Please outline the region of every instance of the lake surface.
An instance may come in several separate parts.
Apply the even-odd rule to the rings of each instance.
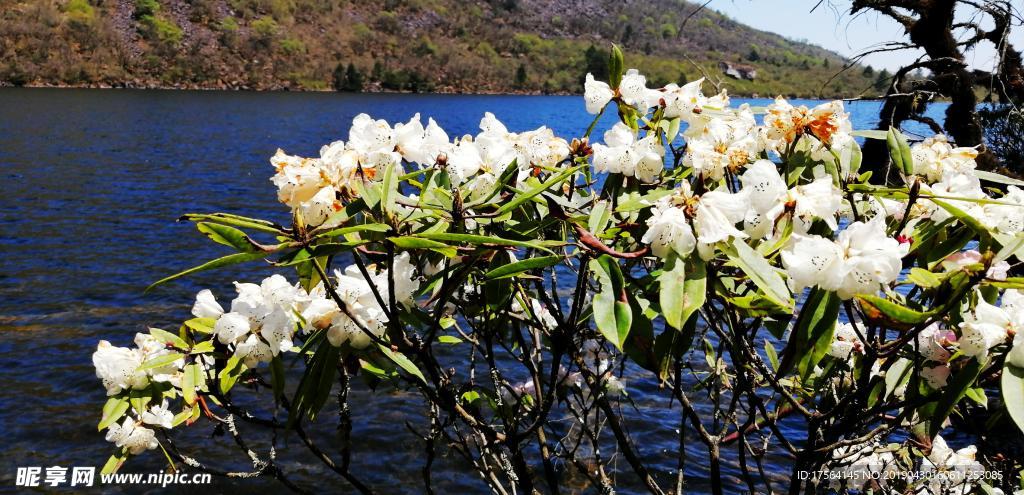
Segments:
[[[209,287],[224,300],[233,297],[230,280],[256,281],[267,273],[243,266],[200,274],[143,295],[142,289],[158,278],[225,253],[196,232],[190,224],[174,222],[182,213],[223,211],[287,222],[287,211],[276,202],[268,159],[279,146],[293,155],[316,156],[321,145],[347,136],[352,117],[363,112],[394,122],[407,120],[415,112],[434,118],[452,137],[475,132],[483,112],[491,111],[514,132],[547,125],[566,138],[581,135],[590,122],[581,97],[406,95],[361,95],[314,93],[249,93],[110,90],[0,89],[0,170],[3,182],[0,198],[0,391],[0,418],[5,444],[0,453],[0,492],[12,487],[17,466],[101,466],[113,450],[96,429],[105,395],[90,362],[98,339],[128,346],[135,333],[151,326],[173,328],[188,316],[195,292]],[[363,387],[353,392],[355,422],[353,469],[381,493],[420,493],[421,446],[404,427],[405,416],[418,414],[418,404],[407,394],[368,391]],[[672,476],[679,410],[675,408],[635,418],[630,427],[645,457],[653,462],[659,476]],[[344,490],[345,485],[309,456],[294,438],[279,441],[281,460],[295,483],[329,493]],[[209,444],[210,427],[198,425],[179,437],[178,446],[212,465],[241,470],[251,467],[226,437]],[[439,493],[478,493],[483,489],[469,469],[444,458],[435,477]],[[874,101],[847,104],[857,129],[874,126],[879,105]],[[158,449],[130,460],[125,472],[159,472],[166,464]],[[639,378],[629,382],[631,396],[640,404],[663,403],[653,383]],[[268,478],[247,482],[215,481],[218,491],[278,490],[282,487]],[[705,473],[695,444],[690,487],[699,493]],[[334,426],[326,419],[313,432],[331,452]],[[929,113],[941,122],[943,108],[936,104]],[[764,106],[769,100],[733,100]],[[601,127],[610,127],[614,117],[607,117]],[[621,493],[636,492],[627,482]]]

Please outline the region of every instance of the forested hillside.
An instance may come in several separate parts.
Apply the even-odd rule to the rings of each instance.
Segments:
[[[679,0],[616,1],[604,0],[391,0],[368,2],[344,0],[0,0],[0,83],[12,85],[51,85],[320,90],[326,89],[467,92],[579,92],[584,73],[601,71],[609,43],[621,44],[630,63],[649,75],[654,85],[709,75],[737,95],[853,96],[871,88],[880,75],[865,67],[851,68],[823,89],[823,84],[845,64],[842,57],[824,49],[747,27],[716,13]],[[737,79],[724,74],[727,64],[741,74]]]

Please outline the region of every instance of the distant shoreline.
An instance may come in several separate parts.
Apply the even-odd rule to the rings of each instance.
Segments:
[[[331,93],[354,94],[407,94],[440,95],[495,96],[582,96],[583,93],[530,91],[516,91],[459,90],[443,88],[438,90],[419,92],[382,89],[370,89],[359,92],[336,91],[332,89],[320,89],[281,87],[260,88],[219,86],[184,85],[153,85],[63,84],[33,83],[22,85],[13,85],[6,81],[0,81],[0,88],[61,89],[138,90],[233,92],[272,93]],[[835,95],[808,97],[782,95],[788,99],[819,100],[836,100],[881,101],[881,98],[850,97]],[[773,99],[775,95],[742,94],[729,91],[729,96],[733,98],[750,99]]]

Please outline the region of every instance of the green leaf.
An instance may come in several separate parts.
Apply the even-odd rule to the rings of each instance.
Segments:
[[[778,270],[771,265],[765,258],[748,246],[745,242],[738,241],[730,245],[723,245],[722,249],[729,259],[739,267],[764,293],[769,300],[788,311],[793,312],[793,302],[786,284]]]
[[[1024,433],[1024,368],[1015,366],[1007,363],[1003,366],[1001,381],[1001,390],[1005,405],[1011,417],[1019,429]]]
[[[388,358],[402,369],[411,375],[417,378],[426,385],[426,380],[423,374],[415,364],[408,357],[401,353],[393,351],[388,347],[383,345],[377,344],[379,350]]]
[[[905,328],[921,324],[927,321],[937,311],[922,312],[908,308],[885,298],[874,295],[863,294],[855,296],[868,320],[875,322],[880,322],[894,327]]]
[[[667,260],[664,272],[658,277],[659,287],[659,302],[662,313],[668,325],[675,329],[680,330],[695,312],[704,304],[706,296],[706,276],[704,262],[698,261],[691,263],[691,273],[687,273],[687,266],[684,260],[674,255]]]
[[[618,88],[621,83],[624,71],[624,56],[620,48],[616,45],[612,44],[609,56],[608,68],[609,70],[609,85],[613,90]]]
[[[420,233],[415,235],[415,237],[438,241],[458,242],[476,245],[506,246],[510,246],[527,248],[541,250],[550,253],[554,253],[541,243],[530,241],[521,241],[481,235],[439,232],[437,233]]]
[[[941,283],[941,279],[934,273],[919,267],[915,267],[911,269],[907,279],[914,283],[916,285],[923,288],[931,288],[938,287]]]
[[[264,220],[256,219],[225,213],[214,213],[212,214],[184,214],[179,220],[188,220],[194,222],[209,222],[246,228],[276,235],[283,235],[286,233],[284,228],[272,222]]]
[[[981,180],[1009,185],[1024,186],[1024,181],[1012,178],[999,174],[991,172],[979,170],[976,170],[972,173]]]
[[[381,208],[385,215],[389,215],[393,212],[395,203],[395,197],[398,193],[398,179],[395,172],[395,162],[390,162],[384,169],[383,177],[381,183],[381,192],[380,196]]]
[[[240,230],[230,226],[212,223],[200,222],[196,224],[198,230],[213,241],[233,248],[240,252],[246,253],[250,253],[262,251],[255,242]]]
[[[389,242],[402,249],[427,249],[436,251],[449,257],[454,257],[457,252],[455,248],[446,244],[433,240],[417,237],[404,236],[388,238]]]
[[[174,352],[148,360],[141,364],[136,371],[142,371],[165,366],[173,363],[178,360],[183,358],[185,354]]]
[[[190,350],[190,354],[200,354],[209,353],[214,351],[214,344],[212,340],[207,340],[198,343],[193,346]]]
[[[461,338],[453,336],[447,335],[442,335],[437,338],[439,343],[451,345],[462,343],[463,341]]]
[[[991,232],[977,219],[949,203],[933,198],[929,199],[955,217],[965,225],[982,237],[989,237]]]
[[[487,272],[484,276],[487,279],[500,279],[515,276],[528,271],[552,266],[564,260],[564,256],[556,255],[557,256],[534,257],[501,266]]]
[[[195,369],[199,367],[193,363],[185,366],[183,370],[181,385],[182,396],[185,403],[190,405],[196,402],[197,375],[199,375]]]
[[[158,328],[150,328],[149,331],[151,336],[166,344],[170,344],[179,349],[187,349],[191,346],[178,336],[174,334]]]
[[[118,452],[112,455],[107,461],[101,469],[100,475],[104,475],[116,473],[117,471],[127,459],[128,455],[123,449],[118,449]]]
[[[145,289],[144,293],[147,293],[154,288],[158,286],[181,277],[202,271],[225,267],[240,263],[264,258],[267,253],[237,253],[215,259],[203,264],[186,270],[162,279],[152,284]]]
[[[779,361],[776,349],[769,339],[764,339],[764,347],[766,355],[772,367],[772,369],[777,371],[779,368]]]
[[[212,334],[216,322],[216,318],[194,318],[187,320],[183,323],[186,327],[194,331],[204,334]]]
[[[105,404],[102,410],[102,418],[98,425],[98,430],[101,431],[118,421],[128,411],[130,404],[128,399],[124,397],[111,397]]]
[[[794,364],[799,375],[803,377],[808,377],[827,352],[832,343],[841,300],[836,294],[816,287],[810,291],[798,315],[791,335],[784,351],[783,358],[778,369],[778,376],[783,376],[793,369]]]
[[[498,216],[511,211],[563,181],[571,175],[586,165],[567,168],[530,190],[517,195],[510,201],[504,204],[495,211],[493,215]]]
[[[315,238],[330,237],[335,237],[342,236],[353,233],[364,232],[378,232],[382,233],[387,232],[391,229],[388,225],[377,223],[370,223],[368,224],[364,224],[338,228],[327,231],[316,235]]]
[[[888,136],[888,132],[881,130],[856,130],[850,133],[850,134],[857,137],[864,137],[870,139],[887,140]]]
[[[886,137],[887,145],[894,165],[907,176],[913,174],[914,165],[911,152],[905,136],[896,128],[890,127]]]
[[[219,383],[219,389],[222,394],[226,394],[231,390],[238,379],[247,368],[237,355],[231,355],[228,359],[223,369],[218,373]]]
[[[590,261],[590,268],[597,279],[602,289],[593,296],[593,311],[595,322],[600,332],[614,345],[621,350],[628,336],[632,323],[632,313],[623,276],[615,259],[607,255],[603,255],[598,258]]]

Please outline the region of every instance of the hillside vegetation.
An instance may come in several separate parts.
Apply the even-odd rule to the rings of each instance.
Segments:
[[[318,90],[326,89],[467,92],[579,92],[586,71],[601,73],[609,43],[617,43],[625,49],[629,63],[648,75],[653,85],[699,78],[705,73],[737,95],[853,96],[872,89],[878,77],[870,68],[856,67],[841,74],[827,88],[822,85],[844,65],[843,57],[827,50],[747,27],[706,8],[691,16],[698,7],[678,0],[619,1],[603,0],[389,0],[369,2],[339,0],[0,0],[0,83],[12,85],[51,85]],[[722,73],[721,62],[758,70],[755,80],[731,79]]]

